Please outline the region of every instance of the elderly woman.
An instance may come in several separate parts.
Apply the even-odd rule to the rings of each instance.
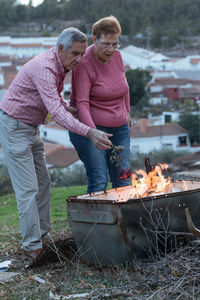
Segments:
[[[88,193],[94,192],[106,189],[108,181],[108,173],[109,173],[113,188],[129,185],[129,179],[124,180],[120,179],[120,170],[129,168],[130,131],[132,126],[129,115],[130,108],[129,99],[129,88],[125,76],[124,68],[121,55],[118,50],[120,45],[119,40],[121,32],[121,28],[117,18],[110,16],[101,19],[94,24],[92,28],[92,35],[93,45],[88,48],[79,65],[74,68],[72,75],[72,91],[70,99],[70,107],[77,107],[78,116],[79,120],[90,127],[99,129],[112,134],[111,141],[114,146],[123,146],[123,150],[119,154],[120,164],[111,161],[112,154],[111,150],[100,151],[93,146],[90,140],[74,133],[70,132],[70,139],[85,167],[88,180]]]

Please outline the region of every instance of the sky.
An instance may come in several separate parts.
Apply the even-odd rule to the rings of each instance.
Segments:
[[[33,6],[36,6],[42,3],[44,1],[42,0],[32,0]],[[29,2],[29,0],[18,0],[19,3],[27,5]]]

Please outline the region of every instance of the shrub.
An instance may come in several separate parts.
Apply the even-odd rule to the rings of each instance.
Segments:
[[[0,196],[4,195],[8,193],[12,193],[13,191],[13,190],[10,178],[7,167],[6,166],[2,164],[1,166],[0,164]]]
[[[168,164],[172,162],[175,158],[188,154],[186,151],[181,151],[177,152],[173,150],[166,149],[162,149],[164,150],[156,151],[152,152],[148,154],[150,158],[150,162],[153,164],[160,163],[166,163]],[[145,169],[145,155],[147,154],[141,153],[133,154],[132,152],[131,157],[130,164],[132,172],[133,171],[139,169]]]
[[[81,166],[76,166],[76,168],[66,168],[62,169],[58,168],[52,169],[50,171],[51,182],[53,187],[63,187],[73,185],[83,185],[87,184],[87,177],[83,165],[79,165]]]

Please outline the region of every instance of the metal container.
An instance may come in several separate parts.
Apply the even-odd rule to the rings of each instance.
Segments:
[[[184,190],[182,181],[175,181],[173,184],[173,193],[163,194],[138,199],[129,197],[133,194],[133,187],[129,186],[85,195],[68,197],[67,202],[68,218],[77,247],[82,260],[87,263],[105,265],[112,265],[125,263],[140,258],[147,258],[158,250],[165,251],[175,244],[175,235],[185,235],[189,234],[184,210],[188,207],[194,223],[198,228],[200,225],[200,182],[185,181]]]

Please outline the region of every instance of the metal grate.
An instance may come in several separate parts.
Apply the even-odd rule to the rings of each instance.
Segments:
[[[27,266],[27,268],[31,268],[38,267],[54,262],[56,262],[64,260],[70,262],[71,259],[76,255],[77,255],[77,250],[75,242],[72,236],[69,238],[62,239],[60,238],[55,241],[46,242],[43,246],[43,250],[40,254],[36,259],[36,260]]]

